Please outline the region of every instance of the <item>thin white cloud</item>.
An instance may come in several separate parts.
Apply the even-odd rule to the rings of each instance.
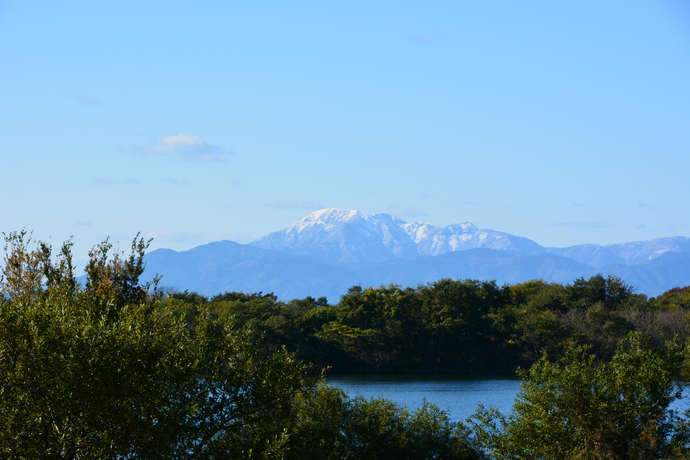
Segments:
[[[319,202],[311,201],[293,201],[291,202],[283,203],[269,204],[268,206],[272,207],[276,209],[323,209],[328,207]]]
[[[551,224],[546,226],[553,227],[559,227],[580,228],[601,229],[608,228],[612,228],[616,226],[606,221],[594,221],[580,222],[574,221],[576,222],[568,222]]]
[[[227,149],[223,147],[208,144],[204,139],[194,135],[180,133],[173,135],[165,135],[148,144],[137,146],[132,146],[130,150],[146,155],[179,155],[186,161],[199,163],[226,162],[232,153]]]

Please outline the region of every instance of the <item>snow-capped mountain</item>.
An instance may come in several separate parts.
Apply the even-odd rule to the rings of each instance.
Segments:
[[[273,292],[281,299],[327,296],[333,303],[353,285],[372,286],[392,283],[408,285],[431,282],[444,278],[494,280],[499,284],[521,282],[536,279],[567,284],[581,277],[587,278],[598,273],[618,276],[644,294],[656,296],[671,288],[690,285],[690,238],[680,236],[609,245],[582,244],[565,248],[545,248],[530,239],[488,229],[480,229],[470,223],[453,224],[443,227],[424,222],[409,223],[387,214],[373,214],[341,209],[324,209],[310,214],[284,230],[277,231],[246,245],[225,241],[221,241],[179,252],[161,248],[147,255],[147,276],[162,275],[162,285],[212,295],[226,291]]]
[[[690,252],[690,238],[679,236],[674,237],[668,237],[645,241],[632,242],[603,246],[616,255],[624,259],[627,265],[633,265],[649,261],[661,256],[667,252],[683,253]]]
[[[419,255],[429,255],[434,256],[450,252],[482,248],[501,250],[531,254],[545,253],[545,249],[533,241],[528,239],[493,230],[480,230],[471,223],[453,224],[444,227],[440,227],[429,224],[412,223],[405,226],[409,229],[414,229],[414,233],[417,238],[417,248]],[[420,238],[418,229],[422,224],[425,230],[424,235]]]
[[[471,223],[453,224],[443,227],[428,223],[409,223],[388,214],[369,214],[358,211],[331,208],[314,212],[287,228],[270,234],[251,243],[253,246],[304,255],[309,255],[323,261],[354,266],[382,262],[397,258],[408,258],[418,256],[435,256],[449,252],[483,248],[533,254],[544,253],[546,249],[529,239],[491,230],[480,230]]]
[[[385,214],[368,214],[357,211],[331,208],[313,212],[286,229],[272,233],[249,244],[266,249],[277,250],[294,254],[308,255],[323,261],[351,266],[369,263],[376,263],[399,257],[411,257],[417,255],[416,246],[404,229],[405,222],[395,217]]]
[[[564,257],[568,257],[596,268],[614,264],[628,266],[644,263],[657,258],[667,253],[690,253],[690,237],[676,236],[649,240],[607,245],[584,244],[563,248],[546,248],[547,252]]]

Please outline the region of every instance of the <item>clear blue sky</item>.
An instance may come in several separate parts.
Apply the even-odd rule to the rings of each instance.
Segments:
[[[286,227],[317,208],[334,207],[395,214],[407,221],[426,221],[441,225],[465,222],[530,238],[543,245],[605,244],[690,234],[690,6],[686,0],[612,1],[350,1],[346,2],[0,1],[0,154],[2,169],[1,231],[31,229],[36,237],[58,245],[73,234],[78,256],[109,235],[125,249],[136,231],[155,238],[153,246],[180,250],[223,238],[243,242]]]

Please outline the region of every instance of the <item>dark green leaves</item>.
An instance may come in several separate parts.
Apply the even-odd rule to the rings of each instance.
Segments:
[[[234,328],[200,305],[191,325],[172,302],[160,302],[158,296],[138,282],[146,243],[135,239],[130,256],[110,255],[107,241],[92,252],[87,270],[89,278],[84,289],[75,284],[68,244],[54,261],[49,247],[40,243],[37,249],[31,249],[25,233],[7,236],[8,248],[0,292],[0,458],[129,459],[243,458],[248,449],[263,449],[275,431],[276,421],[284,421],[293,398],[312,383],[304,378],[304,366],[285,351],[252,343],[248,331]]]
[[[621,341],[610,363],[597,362],[595,356],[589,353],[588,347],[569,345],[564,358],[552,363],[544,356],[528,371],[522,371],[523,388],[509,417],[482,409],[474,416],[476,430],[486,447],[496,458],[517,459],[527,458],[544,459],[582,458],[587,459],[652,459],[683,458],[690,453],[690,439],[677,414],[669,409],[669,404],[681,395],[675,383],[681,360],[680,348],[673,344],[661,351],[653,351],[639,334],[631,334],[625,341]]]

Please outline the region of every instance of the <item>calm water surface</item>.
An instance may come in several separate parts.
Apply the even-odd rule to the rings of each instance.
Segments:
[[[452,421],[464,420],[474,413],[479,403],[483,403],[486,407],[495,406],[503,413],[510,412],[515,398],[520,388],[518,379],[500,378],[481,378],[408,376],[361,376],[333,376],[326,379],[327,383],[342,388],[352,397],[359,395],[369,398],[374,397],[383,397],[413,409],[422,405],[424,400],[434,403],[442,409],[450,411],[450,417]]]
[[[327,383],[342,388],[352,397],[359,395],[369,398],[374,397],[383,397],[415,409],[423,404],[424,399],[435,404],[444,410],[448,409],[451,421],[463,421],[473,414],[480,402],[487,407],[495,406],[504,414],[511,412],[515,398],[520,389],[520,380],[502,377],[476,379],[478,378],[431,376],[333,376],[326,379]],[[685,386],[683,399],[675,401],[670,408],[677,410],[684,411],[690,407],[690,387]]]

